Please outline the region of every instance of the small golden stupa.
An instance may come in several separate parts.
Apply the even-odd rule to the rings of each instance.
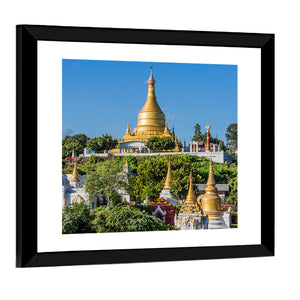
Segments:
[[[212,159],[210,161],[209,174],[207,183],[207,187],[205,189],[205,193],[203,197],[202,198],[201,202],[203,213],[204,216],[208,216],[208,224],[219,225],[225,224],[224,223],[224,221],[222,217],[221,204],[221,199],[218,195],[218,191],[215,185],[216,185],[213,172],[213,168]]]
[[[164,184],[164,188],[162,189],[167,190],[171,190],[171,184],[173,180],[171,169],[171,164],[169,159],[168,165],[168,169],[166,179]]]
[[[188,193],[186,199],[179,212],[179,214],[191,214],[200,213],[200,208],[198,204],[197,205],[196,196],[193,187],[192,171],[190,171],[189,182],[190,180]]]
[[[74,167],[71,179],[71,182],[79,182],[79,176],[78,174],[76,160],[76,156],[74,159]]]

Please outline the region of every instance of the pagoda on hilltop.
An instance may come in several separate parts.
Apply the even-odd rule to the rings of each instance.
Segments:
[[[161,109],[157,101],[155,94],[155,81],[153,76],[152,65],[151,66],[151,71],[150,76],[148,80],[148,93],[146,101],[142,109],[138,115],[137,126],[131,131],[128,122],[127,128],[123,137],[121,141],[119,138],[118,148],[112,150],[113,153],[142,153],[148,152],[146,145],[147,141],[152,137],[168,137],[172,138],[175,143],[175,147],[172,152],[182,152],[182,146],[179,142],[174,132],[174,129],[172,133],[168,128],[167,123],[165,119],[165,115]]]

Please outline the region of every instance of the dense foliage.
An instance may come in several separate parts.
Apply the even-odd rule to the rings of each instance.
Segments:
[[[237,131],[237,124],[235,123],[233,123],[228,126],[226,134],[225,134],[227,142],[227,147],[231,150],[236,151],[237,149],[237,138],[238,140]]]
[[[92,212],[93,218],[92,224],[94,229],[98,232],[123,232],[146,231],[158,231],[174,229],[174,227],[165,223],[161,220],[149,214],[146,210],[135,207],[130,206],[126,204],[121,203],[116,205],[104,206],[98,208]]]
[[[104,136],[104,134],[100,137],[95,137],[91,139],[89,138],[84,134],[77,134],[72,136],[68,135],[65,136],[62,141],[62,157],[63,161],[67,157],[72,155],[73,148],[75,151],[76,156],[78,156],[83,153],[83,150],[86,146],[97,153],[103,152],[104,150],[108,150],[112,149],[116,147],[118,143],[119,142],[110,135],[106,134]]]
[[[118,193],[119,190],[126,188],[126,177],[120,175],[122,168],[123,163],[121,159],[117,157],[116,158],[107,160],[96,164],[92,164],[88,163],[86,167],[87,171],[87,176],[85,180],[84,185],[89,195],[90,202],[91,201],[99,196],[100,193],[105,199],[107,203],[113,202],[118,203],[121,201],[120,195]]]
[[[87,141],[87,147],[92,150],[93,150],[97,153],[103,152],[105,150],[110,150],[116,147],[118,143],[119,142],[110,135],[106,134],[104,136],[104,134],[100,137],[95,137]]]
[[[63,212],[63,233],[104,232],[143,231],[166,230],[174,229],[174,227],[166,224],[161,220],[151,215],[149,207],[136,204],[132,206],[122,203],[118,192],[123,189],[127,191],[130,195],[142,200],[148,195],[150,200],[156,199],[163,188],[167,172],[169,159],[170,160],[173,178],[171,193],[172,197],[179,200],[184,200],[187,194],[189,185],[189,174],[192,169],[194,189],[196,193],[198,191],[195,185],[199,183],[207,183],[209,168],[209,162],[206,158],[189,155],[176,154],[172,155],[142,156],[138,157],[132,156],[128,156],[128,162],[131,169],[132,176],[127,176],[121,171],[125,163],[125,158],[120,156],[116,156],[98,159],[86,159],[84,163],[78,165],[78,169],[87,174],[84,185],[92,201],[100,195],[106,200],[107,205],[103,205],[94,210],[89,210],[85,203],[75,204],[70,207],[66,207]],[[237,165],[228,163],[221,164],[213,163],[213,170],[216,183],[228,183],[230,186],[230,191],[226,201],[232,205],[235,211],[237,207]]]
[[[86,135],[82,134],[77,134],[72,136],[66,135],[65,137],[62,141],[62,158],[64,159],[67,157],[72,155],[73,148],[75,151],[76,155],[83,153],[83,149],[87,146],[86,145],[88,138]]]
[[[160,137],[154,136],[150,138],[149,138],[146,144],[147,147],[151,150],[156,151],[171,150],[175,148],[175,144],[174,140],[170,137]]]
[[[92,227],[91,220],[90,211],[87,205],[83,202],[79,203],[75,203],[70,207],[65,207],[63,211],[62,220],[62,233],[64,234],[79,233],[83,233],[94,232],[94,229]]]

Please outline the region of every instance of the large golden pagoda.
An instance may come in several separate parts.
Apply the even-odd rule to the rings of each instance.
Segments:
[[[155,83],[151,65],[151,72],[150,76],[148,80],[148,93],[146,101],[142,109],[138,115],[137,125],[131,133],[129,123],[125,134],[123,137],[122,142],[118,142],[120,143],[137,141],[140,142],[147,142],[149,138],[154,136],[163,137],[171,137],[175,141],[176,147],[171,151],[177,152],[181,151],[181,146],[178,142],[176,135],[171,134],[167,126],[167,122],[165,120],[165,116],[158,103],[156,99],[155,92]]]

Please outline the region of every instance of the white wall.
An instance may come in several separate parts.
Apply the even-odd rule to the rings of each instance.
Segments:
[[[286,156],[285,144],[294,145],[291,154],[300,149],[300,140],[298,135],[300,99],[299,86],[300,63],[299,56],[299,10],[296,5],[298,1],[255,0],[247,1],[220,0],[212,1],[129,1],[80,1],[76,0],[70,1],[55,0],[47,1],[20,1],[14,0],[3,2],[0,10],[1,34],[0,94],[1,104],[0,116],[1,140],[1,158],[7,153],[5,148],[15,149],[15,24],[38,24],[53,25],[169,29],[276,33],[276,127],[277,133],[276,174],[276,256],[272,258],[260,258],[139,264],[15,269],[15,155],[12,150],[10,159],[1,160],[1,183],[8,188],[2,191],[0,220],[1,236],[0,249],[1,299],[88,299],[149,299],[156,298],[185,299],[195,298],[208,299],[219,299],[222,293],[223,299],[268,299],[275,296],[296,299],[298,294],[299,277],[298,273],[299,261],[299,197],[295,191],[299,180],[299,162],[294,162]],[[268,132],[265,137],[268,148]]]

